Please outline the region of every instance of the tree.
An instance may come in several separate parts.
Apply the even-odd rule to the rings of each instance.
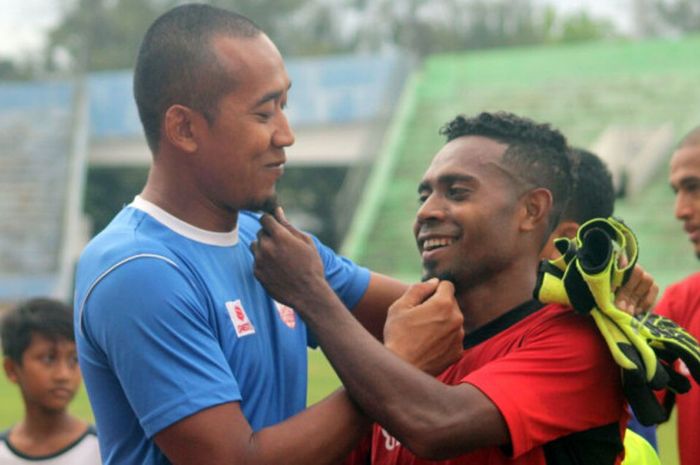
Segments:
[[[612,36],[615,30],[613,24],[609,21],[592,18],[588,13],[582,11],[564,19],[558,40],[564,42],[571,42],[593,40],[597,40]]]
[[[6,58],[0,58],[0,81],[15,80],[27,80],[31,78],[32,73],[31,66],[19,64],[16,62]]]
[[[48,70],[58,69],[56,57],[59,50],[68,53],[73,69],[91,71],[129,68],[133,65],[141,39],[148,27],[158,16],[180,2],[176,0],[71,0],[60,23],[49,32],[46,54],[46,66]],[[293,50],[292,44],[299,43],[291,39],[297,36],[304,39],[306,44],[311,44],[309,33],[330,38],[333,31],[323,25],[327,23],[328,12],[318,8],[310,17],[314,24],[310,26],[293,20],[307,3],[303,0],[214,0],[209,3],[239,12],[253,19],[279,46],[283,53]],[[325,43],[333,43],[326,39]]]
[[[664,23],[666,27],[675,32],[684,33],[700,32],[700,3],[696,0],[655,0],[656,11],[659,13],[659,19]]]
[[[57,68],[56,53],[59,49],[65,51],[71,59],[73,68],[88,71],[125,68],[132,66],[142,37],[150,23],[162,12],[174,4],[174,0],[73,0],[60,23],[49,32],[46,64],[49,71]]]

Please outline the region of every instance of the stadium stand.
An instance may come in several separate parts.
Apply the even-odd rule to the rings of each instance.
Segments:
[[[428,58],[409,81],[382,150],[343,246],[343,252],[370,268],[408,279],[418,279],[420,268],[411,229],[417,205],[416,185],[430,160],[443,143],[436,130],[458,113],[475,114],[481,111],[505,110],[552,123],[563,131],[574,145],[592,147],[610,127],[625,126],[651,135],[665,127],[672,133],[674,141],[700,121],[700,94],[696,91],[700,77],[700,62],[697,58],[700,36],[680,40],[658,40],[634,42],[604,42],[508,49],[439,55]],[[657,142],[657,155],[649,163],[656,164],[647,184],[639,187],[633,195],[619,202],[618,212],[640,236],[641,261],[655,276],[662,287],[696,269],[697,265],[673,216],[673,196],[667,182],[667,161],[671,148]],[[639,164],[642,157],[638,154],[628,160],[628,164]]]
[[[69,270],[72,266],[71,249],[79,230],[77,210],[79,206],[84,166],[84,151],[87,135],[85,118],[86,108],[80,87],[66,82],[56,83],[8,84],[0,86],[0,193],[0,296],[0,302],[8,302],[31,295],[49,295],[65,298],[70,295]]]
[[[71,296],[72,268],[77,254],[92,232],[81,215],[88,166],[104,169],[123,168],[147,168],[150,158],[132,95],[132,71],[92,72],[81,86],[72,82],[48,82],[0,83],[0,305],[38,294],[67,298]],[[340,229],[346,228],[378,148],[378,144],[412,63],[393,50],[378,54],[344,55],[287,60],[288,71],[293,82],[287,113],[296,132],[298,142],[288,150],[288,166],[341,166],[348,169],[346,180],[339,188],[337,224]]]

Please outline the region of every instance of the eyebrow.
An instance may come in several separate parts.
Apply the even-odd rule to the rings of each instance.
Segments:
[[[677,190],[677,188],[681,188],[681,187],[693,184],[698,184],[696,183],[700,182],[700,177],[693,175],[689,175],[682,178],[676,183],[670,182],[670,185],[672,189]]]
[[[449,174],[440,176],[437,180],[437,184],[448,185],[453,184],[457,182],[468,182],[472,183],[476,182],[476,178],[470,175],[462,174]],[[427,181],[421,181],[418,186],[418,193],[422,192],[431,188],[431,183]]]
[[[271,91],[262,96],[259,100],[255,102],[254,107],[257,107],[269,101],[275,101],[279,99],[282,95],[284,91]],[[290,82],[286,90],[287,91],[292,88],[292,83]]]

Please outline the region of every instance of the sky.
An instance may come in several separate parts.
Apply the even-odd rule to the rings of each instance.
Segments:
[[[35,53],[43,48],[44,42],[44,37],[49,28],[60,20],[61,6],[65,3],[61,0],[0,0],[0,57],[19,58],[29,53]]]
[[[47,31],[59,21],[62,9],[67,5],[67,0],[0,0],[0,58],[7,57],[14,59],[20,59],[29,54],[38,54],[45,44],[45,36]],[[631,0],[536,0],[541,3],[553,3],[559,11],[569,13],[585,9],[594,16],[614,19],[621,31],[629,31],[631,27],[631,16],[629,12]]]

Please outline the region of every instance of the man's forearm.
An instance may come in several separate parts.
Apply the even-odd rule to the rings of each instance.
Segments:
[[[450,412],[447,404],[443,402],[448,387],[405,362],[385,348],[359,325],[345,309],[331,289],[327,288],[318,291],[310,292],[304,302],[295,303],[316,335],[322,348],[351,396],[369,416],[382,425],[400,440],[408,445],[415,443],[414,437],[418,430],[430,429],[430,425],[420,425],[419,422],[430,422],[432,418],[444,417]]]
[[[341,390],[282,423],[262,430],[252,435],[250,444],[256,458],[255,463],[266,464],[276,464],[281,463],[293,465],[322,464],[335,465],[344,459],[357,444],[362,437],[370,431],[371,421],[361,413],[348,397],[345,391]]]
[[[157,434],[153,439],[174,465],[198,465],[202,463],[264,465],[274,464],[301,465],[313,464],[334,465],[342,460],[368,431],[371,423],[349,398],[344,390],[340,390],[313,406],[286,420],[254,432],[241,411],[239,403],[233,402],[219,405],[203,410],[174,424]]]

